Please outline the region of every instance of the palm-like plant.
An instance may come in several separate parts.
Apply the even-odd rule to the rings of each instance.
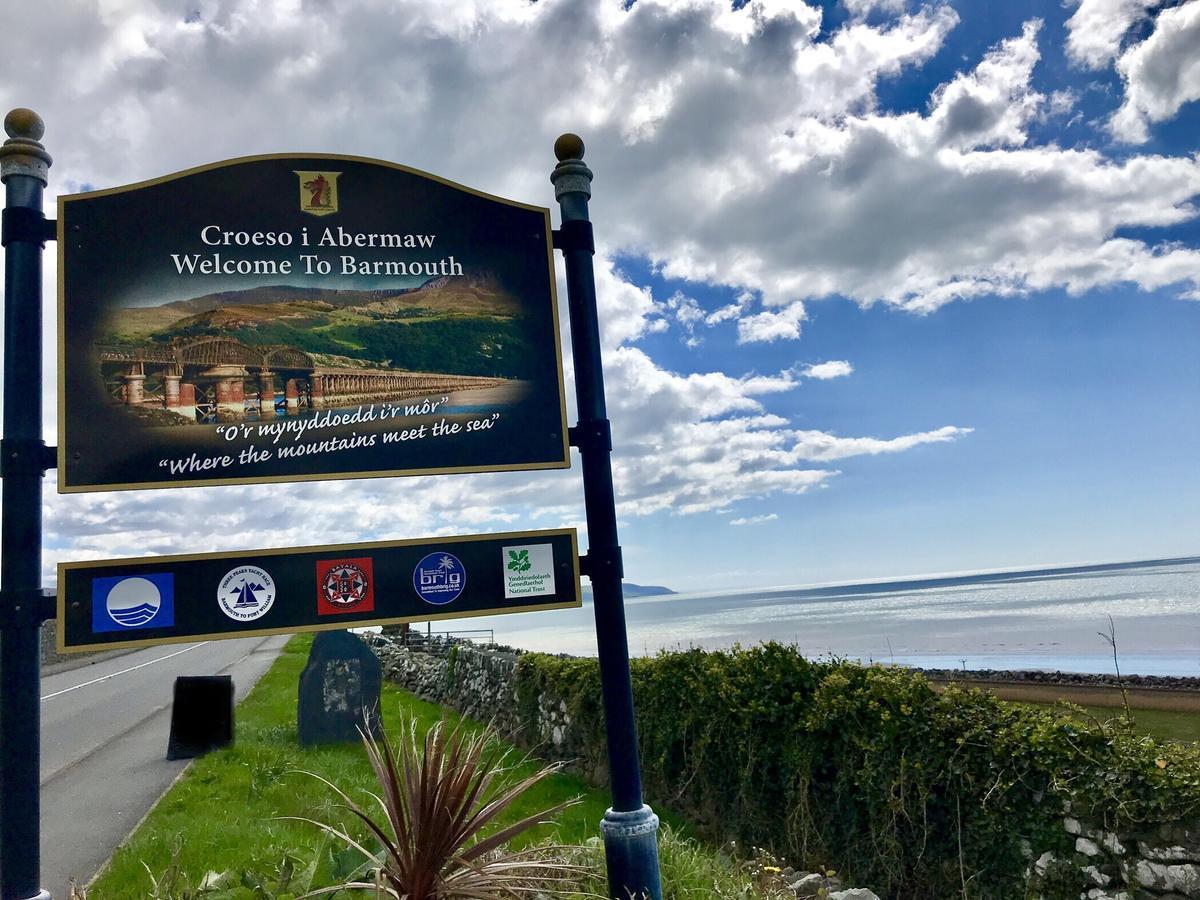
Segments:
[[[534,826],[550,822],[552,817],[576,801],[564,802],[482,836],[487,827],[525,791],[560,768],[559,764],[546,765],[533,774],[517,780],[507,778],[509,753],[499,748],[495,732],[489,728],[473,734],[459,725],[449,729],[444,719],[419,738],[415,719],[406,726],[406,737],[394,751],[384,734],[377,742],[364,735],[363,740],[382,795],[373,795],[384,815],[379,822],[334,784],[314,774],[342,798],[342,807],[362,821],[380,844],[380,851],[371,852],[341,828],[304,818],[363,853],[376,875],[371,882],[354,881],[312,892],[308,897],[349,888],[375,889],[399,900],[490,900],[521,897],[565,886],[582,872],[580,867],[551,857],[545,847],[520,851],[504,850],[508,840]]]

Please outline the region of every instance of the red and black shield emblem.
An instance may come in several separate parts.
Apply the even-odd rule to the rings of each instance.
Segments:
[[[316,562],[317,576],[317,603],[319,615],[373,611],[374,607],[372,561],[369,557],[352,559],[326,560]]]

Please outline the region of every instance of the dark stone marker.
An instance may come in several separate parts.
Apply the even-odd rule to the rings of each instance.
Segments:
[[[182,676],[176,678],[167,756],[168,760],[194,758],[215,749],[230,746],[233,742],[234,704],[234,686],[230,675],[218,676]]]
[[[325,743],[360,741],[359,728],[378,738],[383,730],[379,709],[382,675],[382,667],[377,657],[357,636],[346,630],[319,632],[314,640],[306,666],[301,674],[299,684],[298,727],[300,744],[307,746]]]

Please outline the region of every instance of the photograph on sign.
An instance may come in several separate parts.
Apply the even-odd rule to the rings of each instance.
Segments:
[[[558,468],[569,465],[549,210],[486,195],[399,165],[351,157],[311,155],[255,157],[218,163],[137,185],[59,197],[60,424],[59,490],[63,492],[455,472]]]
[[[513,533],[314,547],[63,563],[58,568],[58,648],[65,652],[308,631],[574,607],[581,606],[577,537],[573,528]]]

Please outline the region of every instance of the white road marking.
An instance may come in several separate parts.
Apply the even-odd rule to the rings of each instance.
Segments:
[[[45,701],[81,688],[105,681],[116,677],[177,656],[208,643],[210,641],[203,641],[162,657],[139,664],[135,666],[94,679],[41,697],[41,701]]]

